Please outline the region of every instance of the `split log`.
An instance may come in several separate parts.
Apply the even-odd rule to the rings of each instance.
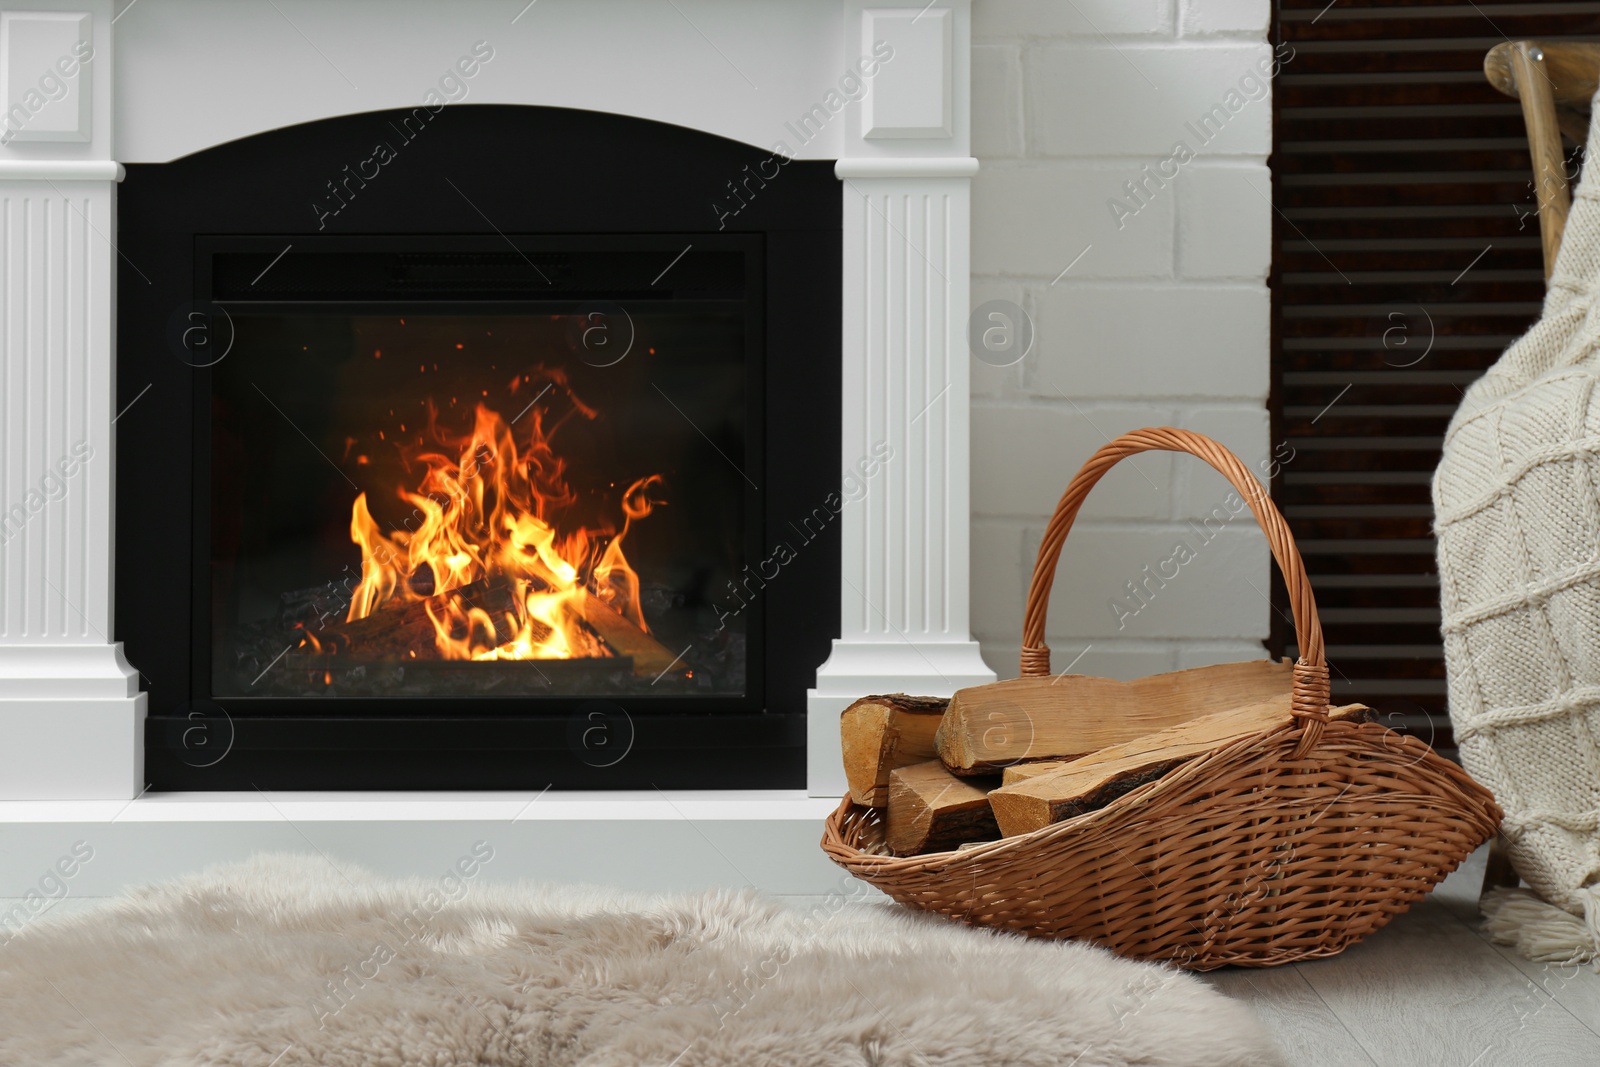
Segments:
[[[366,617],[354,620],[329,620],[319,627],[304,631],[320,645],[374,660],[397,660],[439,659],[434,626],[428,611],[443,619],[451,608],[463,613],[476,607],[485,611],[497,627],[511,627],[507,615],[520,620],[521,613],[514,590],[503,577],[481,579],[425,599],[396,603],[387,601]],[[547,629],[535,620],[536,629]]]
[[[485,610],[497,632],[489,637],[508,641],[523,624],[525,615],[512,582],[497,574],[421,600],[383,604],[363,619],[329,622],[308,632],[319,646],[369,660],[412,662],[441,659],[429,610],[442,619],[450,609],[462,614],[474,608]],[[678,658],[651,636],[599,598],[586,594],[576,604],[584,622],[618,658],[630,660],[634,677],[656,678],[674,664]],[[529,621],[535,640],[546,640],[551,629],[536,618]]]
[[[1009,786],[1046,774],[1051,773],[1067,765],[1068,761],[1039,761],[1021,763],[1005,768],[1002,779],[1002,785]],[[1343,707],[1330,709],[1330,721],[1366,722],[1370,720],[1370,710],[1362,705],[1349,705]]]
[[[1210,714],[1094,753],[1046,772],[991,791],[988,799],[1004,837],[1016,836],[1098,808],[1142,785],[1155,780],[1183,763],[1249,736],[1294,722],[1289,698],[1285,697]],[[1335,710],[1329,719],[1349,719],[1367,710],[1358,704]]]
[[[580,602],[579,609],[584,621],[618,656],[632,656],[635,677],[658,678],[674,665],[682,666],[679,655],[672,652],[622,614],[595,596],[586,594]]]
[[[1000,778],[1000,785],[1015,785],[1019,782],[1064,768],[1070,760],[1038,760],[1037,763],[1018,763],[1007,768]],[[1362,704],[1347,704],[1346,707],[1338,707],[1328,710],[1328,721],[1354,723],[1363,723],[1370,720],[1371,709]]]
[[[959,775],[992,774],[1024,761],[1071,760],[1210,713],[1281,697],[1287,701],[1292,689],[1291,664],[1262,660],[1205,667],[1145,677],[1129,682],[1082,675],[1019,678],[960,690],[953,696],[936,736],[938,755],[949,769]]]
[[[938,760],[896,768],[890,773],[886,836],[886,843],[897,856],[952,849],[965,842],[996,839],[1000,833],[988,801],[988,790],[999,784],[997,779],[963,779],[950,774]]]
[[[934,737],[948,702],[946,698],[914,697],[902,693],[865,697],[852,703],[841,715],[840,726],[843,761],[851,796],[856,803],[881,808],[888,803],[890,772],[899,767],[936,759]]]
[[[1064,766],[1071,761],[1055,760],[1038,761],[1021,763],[1006,767],[1003,772],[1002,785],[1009,786],[1045,774],[1053,772]]]

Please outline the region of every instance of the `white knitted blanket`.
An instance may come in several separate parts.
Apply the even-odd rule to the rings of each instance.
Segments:
[[[1494,792],[1506,815],[1502,832],[1517,871],[1541,897],[1570,914],[1565,916],[1530,899],[1502,898],[1491,909],[1491,927],[1538,959],[1593,959],[1600,950],[1600,482],[1600,172],[1591,165],[1576,195],[1540,320],[1468,391],[1449,427],[1433,490],[1450,712],[1465,769]],[[1592,123],[1589,143],[1600,154],[1600,123]]]

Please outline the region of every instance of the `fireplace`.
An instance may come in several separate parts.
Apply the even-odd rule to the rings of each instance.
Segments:
[[[635,119],[555,109],[460,105],[433,115],[390,172],[366,180],[340,163],[353,145],[399,136],[413,112],[349,116],[259,135],[169,164],[132,167],[121,191],[123,373],[152,382],[151,396],[118,423],[118,629],[147,682],[146,766],[155,788],[573,788],[800,787],[804,782],[805,678],[827,654],[837,600],[841,495],[831,447],[841,409],[838,377],[814,373],[838,358],[839,208],[828,166],[794,161],[762,183],[764,155],[708,135]],[[746,174],[748,208],[708,229],[701,195]],[[563,165],[540,176],[536,152],[558,144]],[[303,174],[346,176],[307,187]]]
[[[968,375],[971,16],[967,0],[878,4],[624,0],[602,5],[364,4],[40,1],[0,14],[0,84],[22,93],[46,71],[72,70],[0,138],[0,469],[8,524],[0,534],[1,800],[132,799],[148,788],[600,788],[560,811],[634,811],[625,787],[739,785],[839,796],[838,711],[862,692],[940,693],[993,679],[968,631]],[[435,401],[441,457],[477,474],[464,406],[482,403],[510,428],[519,461],[532,445],[526,420],[558,421],[557,399],[596,411],[563,422],[555,441],[578,502],[557,518],[602,556],[630,517],[619,494],[648,477],[651,511],[622,535],[622,552],[640,584],[635,629],[600,634],[590,615],[620,602],[596,586],[591,552],[573,566],[591,606],[573,624],[589,655],[539,660],[552,684],[523,693],[526,662],[477,660],[531,627],[527,598],[503,572],[440,591],[436,568],[414,568],[359,620],[341,590],[367,558],[348,530],[361,491],[374,521],[403,529],[423,478],[394,451],[345,452],[346,436],[309,423],[352,397],[302,384],[273,397],[329,458],[309,446],[241,375],[272,333],[317,319],[301,361],[339,335],[343,361],[361,357],[357,334],[457,316],[437,373],[467,377],[489,341],[543,317],[540,354],[516,364],[552,390],[527,414],[496,354],[475,400],[429,387],[410,402]],[[674,482],[670,454],[601,447],[638,398],[577,380],[601,372],[570,347],[575,321],[622,306],[636,331],[685,327],[704,298],[744,324],[743,400],[721,404],[727,431],[703,427],[755,487]],[[286,628],[316,637],[452,596],[466,659],[447,659],[426,632],[403,682],[386,652],[354,664],[355,645],[241,648]],[[550,293],[532,269],[641,255],[653,268]],[[734,512],[739,491],[760,502],[739,528],[719,517],[690,560],[672,550],[673,528],[694,507]],[[742,690],[736,652],[690,649],[712,582],[719,635],[744,635]],[[305,479],[265,510],[225,466]],[[486,693],[400,691],[477,667],[507,674]],[[743,256],[730,289],[689,293],[709,253]],[[778,822],[810,839],[816,806],[795,801]],[[768,810],[719,794],[703,810],[735,818]],[[658,646],[684,661],[646,679],[634,673]],[[415,429],[397,405],[361,405],[366,417]],[[162,800],[162,812],[196,811],[207,799],[184,792]],[[476,271],[470,300],[432,289]],[[572,397],[536,373],[565,369]],[[402,301],[365,283],[415,286]]]

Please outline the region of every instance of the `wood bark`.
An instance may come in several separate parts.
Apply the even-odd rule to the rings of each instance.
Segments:
[[[897,768],[890,775],[886,843],[898,856],[953,849],[965,842],[996,839],[1001,835],[988,801],[988,790],[999,784],[997,779],[959,778],[950,774],[937,759]]]
[[[953,696],[936,736],[938,755],[950,770],[958,775],[999,773],[1009,766],[1028,761],[1070,760],[1206,714],[1280,697],[1287,701],[1292,688],[1291,665],[1262,660],[1191,669],[1146,677],[1129,682],[1082,675],[1019,678],[960,690]]]
[[[915,697],[899,693],[865,697],[852,703],[841,715],[840,725],[844,767],[852,799],[859,804],[881,808],[888,803],[890,772],[897,768],[934,759],[937,755],[934,739],[941,718],[948,704],[947,698]]]
[[[1016,836],[1101,807],[1195,758],[1246,737],[1292,723],[1289,698],[1284,697],[1210,714],[1121,744],[1111,746],[1047,772],[993,790],[988,796],[1003,836]],[[1367,710],[1358,704],[1335,710],[1330,719],[1358,719]]]

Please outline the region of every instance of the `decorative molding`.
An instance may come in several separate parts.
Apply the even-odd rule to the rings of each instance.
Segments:
[[[808,783],[815,794],[837,794],[844,789],[836,716],[850,700],[871,692],[905,691],[923,695],[949,695],[959,688],[994,680],[969,631],[969,366],[965,343],[970,257],[970,180],[966,177],[846,177],[844,189],[843,333],[844,393],[842,460],[847,500],[842,516],[841,634],[808,696]]]
[[[92,74],[92,18],[88,12],[46,11],[0,11],[0,143],[90,142],[93,105]]]
[[[798,143],[783,127],[838,97],[854,96],[857,30],[840,3],[715,0],[606,0],[604,4],[535,5],[519,15],[527,0],[505,11],[504,0],[390,3],[380,18],[368,6],[315,0],[276,0],[270,3],[161,0],[159,17],[131,9],[116,22],[117,158],[130,163],[168,161],[257,133],[339,115],[421,105],[429,90],[455,102],[563,107],[628,115],[711,132],[770,152],[782,140],[797,158],[832,160],[841,154],[844,121],[837,113],[816,136]],[[481,40],[495,54],[463,88],[451,65]],[[319,58],[297,26],[326,54]],[[287,61],[294,73],[280,77]]]
[[[112,182],[77,183],[60,190],[47,181],[0,181],[0,411],[0,587],[8,591],[0,610],[0,644],[107,644],[111,625],[112,391],[113,254],[108,238],[115,232]]]
[[[125,168],[121,163],[107,160],[32,160],[0,159],[0,182],[19,181],[84,181],[121,182],[125,177]]]
[[[882,65],[864,107],[852,113],[835,173],[843,182],[843,257],[842,348],[845,399],[841,456],[846,488],[859,481],[866,487],[842,514],[841,632],[808,695],[808,788],[813,795],[839,796],[845,792],[837,714],[860,695],[897,691],[936,696],[995,680],[969,630],[970,475],[969,358],[965,334],[970,302],[970,180],[979,163],[969,155],[971,13],[969,0],[908,0],[904,4],[845,1],[851,49],[866,52],[880,39],[894,48],[893,58]],[[867,479],[860,465],[878,447],[893,451]]]
[[[132,697],[138,694],[137,673],[127,663],[120,644],[0,644],[0,689],[5,695],[4,700],[108,700]]]
[[[947,7],[934,8],[931,4],[922,8],[870,8],[862,12],[861,52],[866,55],[885,45],[893,49],[893,62],[885,63],[863,105],[861,137],[871,140],[948,138],[954,135],[952,89],[955,76],[952,45],[956,13]]]
[[[114,378],[115,183],[123,168],[111,161],[0,161],[0,592],[0,799],[131,799],[142,789],[145,698],[111,634]]]
[[[978,172],[979,162],[976,158],[963,156],[943,157],[863,157],[841,158],[835,163],[835,175],[842,179],[859,178],[969,178]]]
[[[0,750],[0,801],[131,800],[144,790],[144,753],[143,739],[147,697],[141,695],[108,699],[23,699],[10,696],[0,700],[0,732],[6,739]],[[99,646],[109,663],[111,646]],[[127,681],[130,688],[136,676],[130,675]]]

